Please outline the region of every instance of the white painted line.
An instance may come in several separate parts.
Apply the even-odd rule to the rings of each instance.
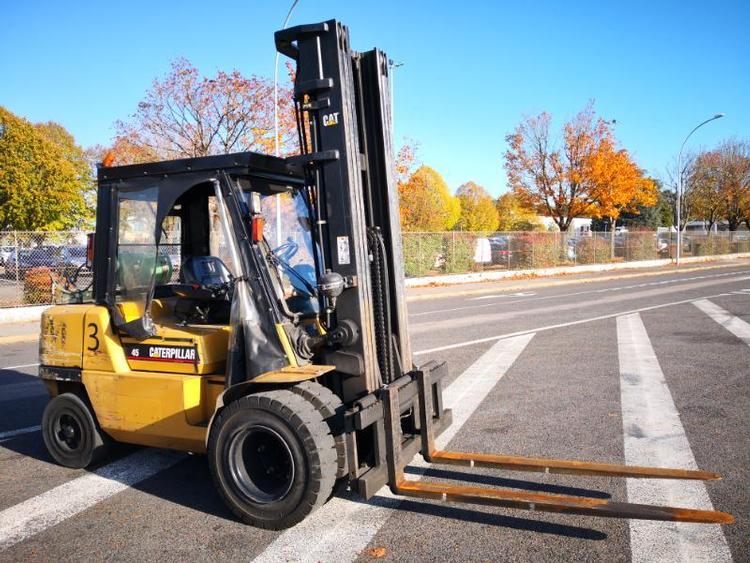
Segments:
[[[154,449],[140,451],[48,491],[0,512],[0,550],[5,549],[61,522],[122,491],[164,470],[186,457],[182,454]]]
[[[34,426],[8,431],[0,432],[0,441],[2,441],[21,435],[36,432],[40,430],[42,426]]]
[[[745,342],[750,347],[750,324],[743,320],[731,314],[726,310],[706,299],[702,299],[694,302],[694,305],[730,332]]]
[[[512,297],[531,297],[537,294],[533,292],[517,292],[515,293],[495,294],[477,297],[468,299],[471,301],[474,301],[490,299]]]
[[[539,332],[583,324],[596,321],[619,317],[625,315],[647,311],[689,303],[702,299],[718,297],[729,295],[729,293],[721,293],[698,298],[694,298],[671,302],[603,315],[562,323],[533,328],[531,329],[476,339],[428,349],[419,351],[413,352],[414,355],[423,355],[447,350],[480,344],[527,334]]]
[[[685,282],[689,280],[718,278],[733,275],[740,275],[749,272],[744,270],[733,272],[700,276],[693,278],[681,278],[664,282],[652,282],[611,288],[593,289],[567,293],[539,296],[534,297],[532,292],[532,297],[517,299],[510,301],[504,301],[497,305],[511,305],[516,303],[564,298],[588,294],[604,293],[622,289],[631,289],[650,286],[655,286],[664,283],[678,283]],[[428,315],[472,309],[486,309],[489,304],[480,304],[478,305],[469,305],[458,307],[419,312],[410,314],[409,317],[419,317]],[[469,301],[474,301],[495,298],[517,297],[522,294],[493,294],[492,295],[470,298]],[[731,281],[737,281],[748,279],[747,277],[743,277]]]
[[[12,366],[0,367],[0,371],[16,370],[24,368],[35,367],[39,366],[39,363],[34,363],[30,364],[18,365]]]
[[[618,347],[625,460],[627,464],[688,469],[697,469],[696,462],[666,381],[640,316],[632,314],[617,318]],[[630,542],[632,562],[732,561],[731,554],[720,526],[634,520],[630,520]],[[714,510],[704,482],[654,479],[627,479],[628,502]]]
[[[334,561],[341,563],[357,559],[378,531],[393,514],[392,509],[398,506],[400,499],[391,494],[387,488],[382,488],[369,503],[355,502],[353,497],[336,497],[297,526],[282,533],[256,558],[255,562],[302,561]],[[530,334],[498,342],[486,352],[445,390],[444,399],[446,406],[453,409],[453,423],[436,441],[438,447],[444,448],[456,434],[523,351],[534,335]],[[418,455],[411,467],[426,465]]]

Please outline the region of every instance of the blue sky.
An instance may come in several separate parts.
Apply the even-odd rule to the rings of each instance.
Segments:
[[[701,129],[690,141],[690,148],[708,147],[731,135],[750,139],[750,1],[511,2],[469,1],[458,2],[301,0],[291,25],[337,18],[349,26],[354,49],[364,50],[377,46],[405,65],[397,70],[395,88],[396,142],[407,136],[420,142],[420,158],[443,174],[452,190],[467,180],[477,181],[495,195],[507,189],[503,164],[504,137],[524,115],[548,110],[560,124],[593,99],[601,116],[617,120],[616,135],[648,172],[659,177],[674,158],[685,135],[699,122],[721,110],[728,116]],[[184,55],[206,73],[235,68],[247,74],[273,75],[273,32],[280,27],[290,1],[70,2],[0,0],[0,105],[33,121],[56,120],[69,129],[83,146],[110,141],[113,121],[131,114],[153,78],[166,73],[170,60]]]

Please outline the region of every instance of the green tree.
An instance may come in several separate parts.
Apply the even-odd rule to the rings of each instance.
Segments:
[[[473,182],[467,182],[458,188],[456,196],[460,203],[460,215],[455,227],[457,230],[472,231],[493,231],[497,229],[498,223],[498,213],[491,197],[485,189]]]
[[[85,196],[91,192],[91,171],[86,169],[84,153],[75,143],[72,137],[60,125],[52,123],[36,126],[0,106],[0,230],[10,229],[21,230],[55,230],[81,226],[91,216],[90,203]]]
[[[459,219],[460,213],[460,203],[458,199],[451,195],[447,185],[441,175],[430,167],[423,165],[412,174],[407,181],[399,185],[400,209],[402,228],[406,231],[441,231],[451,229]]]
[[[524,204],[522,200],[512,192],[508,192],[497,198],[495,204],[499,220],[497,229],[500,231],[539,231],[544,230],[544,226],[538,218],[536,212],[529,206]]]

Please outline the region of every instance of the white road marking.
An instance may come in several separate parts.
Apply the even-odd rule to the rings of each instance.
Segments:
[[[702,299],[694,302],[694,305],[730,332],[745,342],[750,347],[750,324],[743,320],[731,314],[726,310],[706,299]]]
[[[432,348],[414,352],[413,355],[422,355],[494,341],[527,334],[583,324],[596,321],[619,317],[625,315],[664,308],[694,302],[701,299],[719,297],[729,295],[731,293],[721,293],[698,298],[694,298],[671,302],[603,315],[572,321],[539,327],[515,332],[481,338]]]
[[[35,367],[39,366],[39,363],[31,363],[33,364],[16,365],[14,366],[0,367],[0,371],[14,370],[31,367]]]
[[[63,521],[124,490],[164,470],[185,458],[183,454],[153,449],[140,451],[52,489],[0,512],[0,551],[7,548]]]
[[[690,469],[698,469],[677,409],[639,314],[617,317],[618,346],[625,459],[627,464]],[[630,520],[630,543],[633,562],[732,561],[731,554],[720,526],[680,523]],[[714,510],[704,482],[654,479],[627,479],[628,502]]]
[[[653,282],[608,288],[586,290],[561,294],[548,295],[508,301],[503,301],[501,305],[511,305],[516,303],[563,298],[581,295],[603,293],[625,289],[632,289],[650,286],[661,285],[665,283],[679,283],[693,280],[717,278],[747,273],[747,271],[734,271],[717,274],[698,276],[691,278],[682,278],[659,282]],[[489,304],[484,303],[479,305],[472,305],[412,313],[408,317],[419,317],[429,315],[473,309],[486,308]],[[468,299],[471,301],[494,298],[505,298],[511,296],[515,296],[518,294],[493,294],[487,296],[477,297]],[[746,279],[746,277],[736,279],[737,282]]]
[[[0,432],[0,442],[21,435],[39,431],[41,428],[41,426],[34,426],[8,431]]]
[[[512,297],[529,297],[537,294],[533,292],[515,292],[517,293],[495,294],[471,298],[468,300],[473,301],[491,299],[499,298]]]
[[[391,509],[397,507],[401,500],[384,487],[369,503],[355,502],[353,496],[333,499],[322,508],[295,527],[284,532],[257,557],[255,562],[300,561],[333,561],[340,563],[357,559],[378,531],[393,514]],[[534,335],[530,334],[498,342],[487,351],[445,390],[444,399],[446,406],[453,409],[453,423],[436,441],[438,447],[444,448],[456,434],[523,351]],[[422,467],[426,465],[418,455],[411,467]]]

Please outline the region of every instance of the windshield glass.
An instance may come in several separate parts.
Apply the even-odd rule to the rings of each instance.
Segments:
[[[310,296],[316,285],[316,278],[310,215],[302,193],[296,190],[292,192],[275,195],[269,195],[261,197],[261,207],[265,222],[264,235],[267,242],[280,264],[280,273],[284,287],[285,296],[290,298],[293,294]]]

